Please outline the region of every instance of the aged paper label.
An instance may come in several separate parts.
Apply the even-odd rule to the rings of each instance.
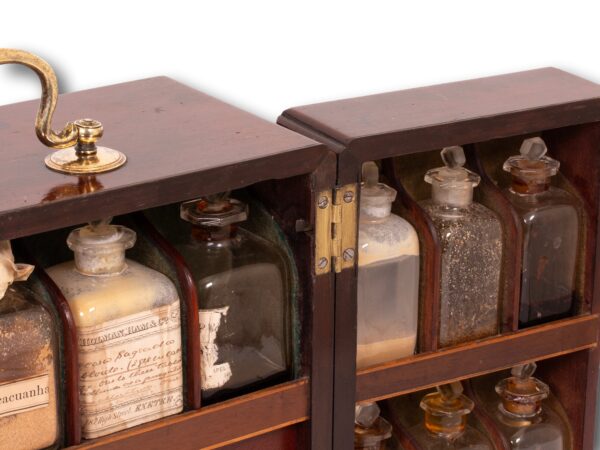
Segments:
[[[36,409],[45,407],[49,405],[49,374],[41,375],[7,383],[0,385],[0,418],[11,415],[27,412]]]
[[[220,308],[204,310],[199,310],[201,357],[201,386],[202,390],[207,390],[222,387],[231,378],[232,374],[231,368],[229,363],[216,364],[219,356],[219,349],[216,341],[217,333],[221,324],[223,317],[227,315],[229,306]]]
[[[169,305],[106,322],[96,326],[78,328],[80,379],[80,395],[83,435],[87,439],[101,436],[179,412],[183,406],[182,383],[182,362],[179,300]]]

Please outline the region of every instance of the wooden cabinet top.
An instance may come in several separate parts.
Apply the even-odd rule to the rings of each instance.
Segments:
[[[279,123],[325,142],[333,143],[332,147],[342,152],[340,159],[340,172],[343,176],[347,163],[359,162],[402,154],[431,150],[450,145],[459,145],[600,120],[600,85],[596,84],[555,68],[545,68],[535,70],[348,99],[290,108],[279,117]]]
[[[237,188],[270,178],[283,178],[310,172],[316,168],[328,150],[307,138],[275,125],[165,77],[158,77],[64,95],[60,96],[54,120],[54,128],[60,128],[67,121],[89,116],[103,122],[105,133],[99,145],[117,149],[126,154],[128,161],[125,166],[115,171],[90,177],[58,174],[44,166],[44,156],[51,151],[37,140],[33,129],[38,100],[0,107],[0,150],[3,158],[0,167],[0,239],[9,239],[190,198],[200,195]]]

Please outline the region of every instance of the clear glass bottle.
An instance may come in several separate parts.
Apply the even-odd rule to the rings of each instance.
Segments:
[[[547,150],[545,143],[540,137],[523,140],[519,156],[510,157],[504,164],[503,169],[512,175],[512,184],[507,190],[508,197],[522,220],[523,234],[523,252],[519,322],[521,328],[569,316],[573,313],[575,293],[575,275],[579,234],[579,213],[577,200],[569,193],[561,189],[550,186],[550,178],[558,172],[559,162],[545,155]]]
[[[380,417],[380,410],[376,402],[363,402],[355,404],[354,449],[369,450],[384,450],[387,448],[386,443],[390,438],[392,434],[392,427],[384,418]]]
[[[61,424],[59,418],[57,373],[59,369],[58,365],[57,328],[50,314],[37,299],[35,294],[22,283],[13,284],[14,281],[25,281],[33,270],[33,265],[15,264],[9,241],[0,241],[0,450],[21,450],[54,447],[59,444]]]
[[[430,216],[437,231],[441,247],[440,333],[439,344],[443,347],[496,334],[498,329],[499,315],[499,287],[503,247],[500,221],[493,212],[473,200],[473,188],[479,184],[480,176],[462,167],[466,161],[463,149],[456,146],[442,149],[441,154],[445,167],[428,170],[424,180],[432,185],[432,199],[421,202],[421,205]]]
[[[414,228],[404,219],[391,213],[392,203],[396,196],[396,191],[383,183],[378,182],[379,175],[377,165],[371,161],[363,165],[363,182],[361,186],[358,249],[357,344],[357,369],[414,354],[417,337],[419,273],[419,241]]]
[[[543,403],[549,394],[549,386],[532,376],[536,368],[535,362],[512,368],[512,376],[502,380],[497,384],[495,389],[498,395],[492,402],[485,405],[497,424],[498,428],[508,441],[511,449],[516,450],[570,450],[568,435],[568,426],[553,409]],[[479,397],[486,398],[485,394]]]
[[[201,355],[201,385],[203,401],[214,401],[236,395],[289,379],[291,371],[291,317],[290,266],[282,251],[270,242],[240,227],[248,216],[248,206],[224,193],[181,204],[181,218],[191,224],[188,234],[178,236],[171,242],[187,262],[198,287]]]
[[[49,268],[47,272],[61,290],[69,303],[77,327],[79,350],[80,403],[82,419],[82,436],[91,439],[180,412],[183,408],[180,303],[175,286],[165,275],[125,258],[125,251],[134,245],[136,234],[128,228],[100,222],[71,231],[67,241],[69,248],[74,251],[75,259]]]
[[[418,442],[423,450],[492,450],[493,446],[487,437],[476,429],[467,424],[467,418],[474,407],[474,402],[461,393],[464,391],[460,382],[450,384],[437,387],[437,391],[426,395],[421,401],[420,406],[424,411],[424,422],[411,428],[408,433]]]

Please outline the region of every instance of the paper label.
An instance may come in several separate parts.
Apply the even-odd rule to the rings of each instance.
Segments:
[[[223,317],[227,315],[229,307],[216,308],[218,309],[200,310],[199,313],[201,356],[201,386],[202,390],[207,390],[221,387],[228,382],[232,375],[230,364],[226,363],[216,364],[219,354],[218,344],[216,342],[217,333]]]
[[[44,374],[38,376],[7,383],[0,385],[0,418],[14,414],[18,414],[45,407],[49,405],[49,374]]]
[[[83,434],[85,438],[94,438],[179,412],[183,405],[182,382],[182,363],[179,300],[169,305],[106,322],[100,325],[78,328],[80,380],[80,394]]]

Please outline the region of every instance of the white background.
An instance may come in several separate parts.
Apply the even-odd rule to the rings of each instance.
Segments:
[[[27,49],[47,59],[57,71],[62,93],[158,75],[167,75],[273,121],[286,107],[321,101],[548,66],[556,66],[600,83],[600,2],[508,0],[500,1],[311,1],[225,1],[153,1],[113,0],[43,1],[3,0],[0,7],[0,46]],[[35,75],[15,66],[2,66],[0,70],[0,105],[39,97],[39,88]]]

